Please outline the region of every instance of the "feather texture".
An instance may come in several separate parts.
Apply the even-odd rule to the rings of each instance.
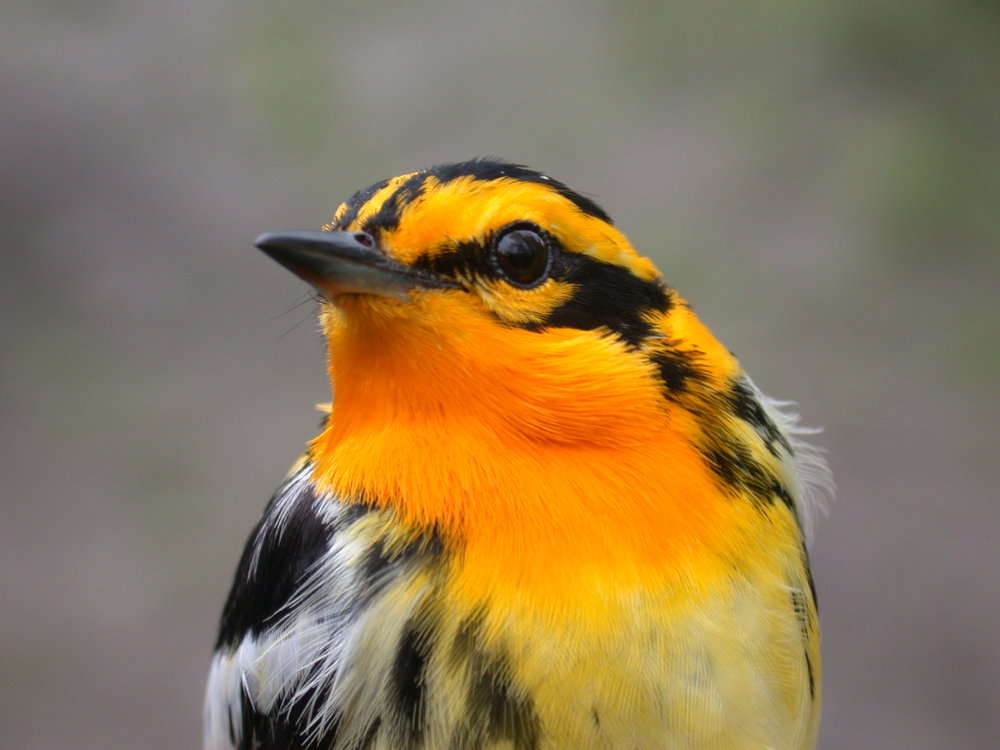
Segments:
[[[335,397],[322,432],[278,491],[249,539],[223,614],[205,698],[205,750],[514,750],[810,748],[815,741],[821,700],[819,629],[806,545],[816,510],[833,487],[822,455],[802,440],[808,432],[787,404],[766,398],[682,299],[591,200],[532,170],[494,160],[463,162],[376,183],[337,209],[330,230],[331,269],[364,261],[349,293],[331,293],[321,315]],[[326,240],[308,234],[308,277],[320,290],[348,288],[317,277],[316,244]],[[391,268],[392,294],[380,294],[378,268]],[[295,270],[295,247],[280,257]]]

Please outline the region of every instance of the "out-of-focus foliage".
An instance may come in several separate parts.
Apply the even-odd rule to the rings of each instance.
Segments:
[[[816,3],[580,1],[486,3],[389,1],[369,4],[107,0],[83,4],[42,2],[4,8],[0,17],[0,220],[4,233],[0,297],[2,448],[0,546],[0,747],[16,749],[193,747],[198,743],[201,690],[217,614],[243,539],[279,478],[317,423],[310,404],[328,397],[306,290],[249,246],[261,230],[320,226],[340,199],[382,177],[434,162],[490,153],[531,164],[596,197],[745,363],[765,392],[802,401],[806,423],[822,425],[841,495],[819,532],[814,555],[826,641],[826,707],[822,748],[998,746],[1000,508],[994,483],[1000,366],[996,290],[1000,260],[1000,5],[986,0]]]

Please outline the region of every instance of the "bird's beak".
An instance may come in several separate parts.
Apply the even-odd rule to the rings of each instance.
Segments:
[[[366,294],[402,300],[406,300],[411,289],[431,289],[460,288],[459,284],[443,277],[399,263],[378,250],[371,235],[362,232],[285,231],[260,235],[254,244],[277,262],[313,286],[330,301],[340,294]]]

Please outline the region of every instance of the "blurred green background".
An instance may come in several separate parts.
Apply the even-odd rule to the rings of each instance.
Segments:
[[[742,361],[766,393],[799,401],[806,423],[822,425],[840,496],[819,529],[813,555],[825,635],[826,703],[821,748],[1000,748],[1000,505],[996,488],[1000,228],[1000,5],[992,0],[822,3],[645,1],[292,3],[189,0],[73,3],[50,0],[0,10],[0,157],[2,414],[0,492],[0,744],[5,750],[194,748],[200,744],[200,701],[216,620],[244,539],[272,490],[318,423],[312,404],[327,397],[322,351],[304,286],[250,246],[262,230],[320,226],[340,200],[377,179],[444,161],[491,153],[536,167],[597,198]]]

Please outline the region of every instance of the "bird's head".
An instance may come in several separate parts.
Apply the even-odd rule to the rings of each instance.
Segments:
[[[416,412],[465,414],[506,423],[514,432],[548,440],[593,442],[626,438],[615,426],[635,425],[636,408],[650,414],[651,404],[698,386],[734,367],[728,354],[700,324],[677,294],[667,287],[651,261],[639,255],[599,205],[544,174],[496,160],[482,159],[441,166],[381,181],[342,204],[324,230],[268,233],[256,241],[267,254],[317,288],[322,300],[321,321],[330,346],[330,370],[340,408],[362,407],[372,417],[398,418]],[[353,404],[352,385],[364,386],[363,403]]]
[[[595,481],[587,472],[607,472],[609,482],[625,491],[651,476],[693,492],[712,481],[705,456],[715,449],[703,436],[721,433],[717,425],[705,429],[704,415],[723,411],[725,395],[741,377],[738,363],[664,282],[651,260],[641,257],[598,205],[544,174],[494,159],[443,165],[379,182],[341,205],[322,232],[277,232],[259,237],[257,246],[319,290],[334,398],[331,419],[311,447],[319,471],[339,493],[408,497],[419,515],[431,515],[440,498],[480,493],[525,498],[533,492],[552,495],[551,476],[569,483]],[[653,476],[649,464],[662,464],[670,463]]]

